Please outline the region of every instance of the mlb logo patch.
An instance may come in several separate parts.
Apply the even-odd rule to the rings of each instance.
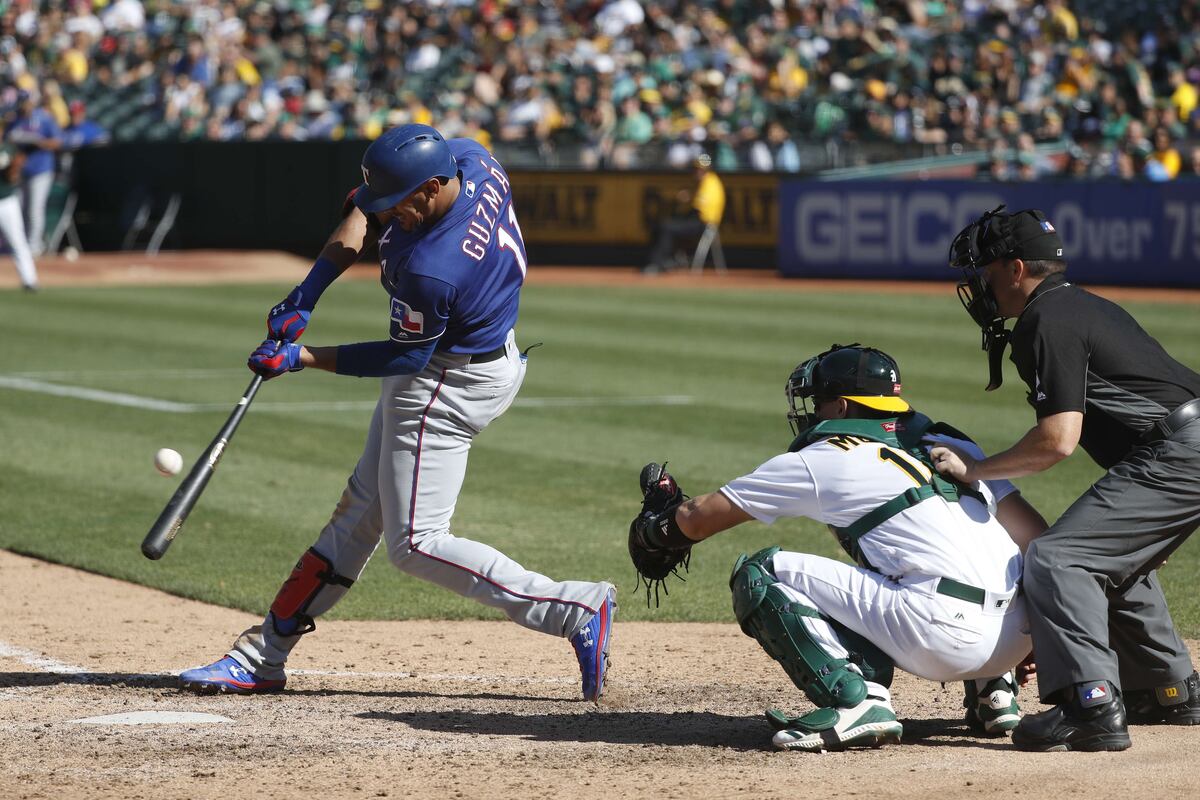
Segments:
[[[391,320],[398,325],[403,332],[411,334],[422,334],[424,329],[423,320],[423,313],[414,310],[400,299],[392,298]]]
[[[897,425],[895,421],[890,421],[881,423],[881,428],[886,432],[893,433],[897,430]]]
[[[1109,702],[1110,698],[1106,683],[1100,682],[1094,684],[1078,687],[1080,702],[1083,707],[1090,707],[1100,705]]]
[[[893,383],[893,394],[898,396],[901,392],[901,383]]]
[[[1052,225],[1048,220],[1043,220],[1039,223],[1043,231],[1049,233],[1055,232],[1055,229]]]
[[[476,185],[474,181],[468,180],[465,181],[464,192],[468,198],[474,198],[476,191]]]

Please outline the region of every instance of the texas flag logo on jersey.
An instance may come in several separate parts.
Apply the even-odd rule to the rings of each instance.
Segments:
[[[392,307],[391,318],[393,322],[399,325],[401,331],[407,334],[421,334],[424,330],[424,317],[422,312],[416,311],[399,299],[392,298]]]

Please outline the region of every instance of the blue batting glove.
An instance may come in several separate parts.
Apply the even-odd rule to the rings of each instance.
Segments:
[[[305,302],[304,291],[298,286],[282,301],[269,311],[267,318],[268,339],[289,343],[298,340],[304,332],[311,317],[312,305]]]
[[[263,342],[249,357],[247,364],[251,370],[269,380],[286,372],[294,372],[303,369],[300,359],[301,346],[295,343],[279,342],[268,339]]]

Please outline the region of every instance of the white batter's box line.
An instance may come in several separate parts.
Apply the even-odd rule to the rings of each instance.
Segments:
[[[57,674],[75,674],[88,672],[84,668],[63,663],[30,650],[16,647],[0,639],[0,657],[15,658],[38,672]]]
[[[145,410],[180,414],[228,411],[228,402],[216,403],[191,403],[166,400],[75,385],[53,383],[19,374],[0,375],[0,387],[15,390]],[[675,406],[692,404],[695,398],[686,395],[631,397],[612,396],[517,398],[513,406],[520,408],[651,406]],[[252,411],[279,413],[302,411],[371,411],[377,403],[373,400],[358,401],[330,401],[258,402],[251,407]]]
[[[297,669],[287,671],[289,676],[305,676],[351,678],[408,679],[435,681],[474,683],[490,683],[501,682],[529,685],[575,685],[579,683],[579,678],[535,677],[525,677],[482,674],[458,674],[415,672],[365,672]]]
[[[473,683],[492,683],[500,681],[519,684],[573,685],[579,682],[577,678],[533,677],[521,677],[483,674],[456,674],[401,671],[369,671],[365,672],[328,670],[295,669],[287,671],[289,676],[304,676],[345,678],[408,679]],[[94,677],[97,673],[82,667],[61,662],[31,650],[17,647],[0,640],[0,657],[14,658],[38,672],[71,676],[71,681],[83,684],[106,681],[115,673],[104,671],[105,678]],[[130,681],[156,681],[177,676],[178,672],[148,672],[123,674],[124,678]]]
[[[154,368],[141,369],[110,369],[38,370],[7,372],[9,376],[52,381],[68,381],[75,379],[94,377],[106,378],[143,376],[155,378],[191,378],[207,380],[220,377],[229,378],[236,377],[241,380],[242,371],[222,368],[169,369]]]
[[[194,410],[193,404],[161,400],[123,393],[77,386],[55,384],[28,378],[0,375],[0,387],[54,396],[86,400],[125,407],[174,413],[187,413]]]

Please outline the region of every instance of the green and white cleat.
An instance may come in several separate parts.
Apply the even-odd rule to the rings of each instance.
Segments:
[[[799,717],[788,718],[778,712],[768,712],[768,721],[774,726],[785,720],[789,727],[778,731],[771,740],[776,749],[817,752],[825,750],[834,751],[866,747],[877,748],[885,744],[901,742],[903,730],[888,700],[870,696],[852,708],[821,708]]]
[[[964,681],[965,695],[964,704],[967,710],[965,717],[968,726],[975,735],[995,737],[1006,736],[1019,724],[1022,715],[1016,699],[1017,687],[1009,680],[1009,676],[1003,676],[989,680]]]

